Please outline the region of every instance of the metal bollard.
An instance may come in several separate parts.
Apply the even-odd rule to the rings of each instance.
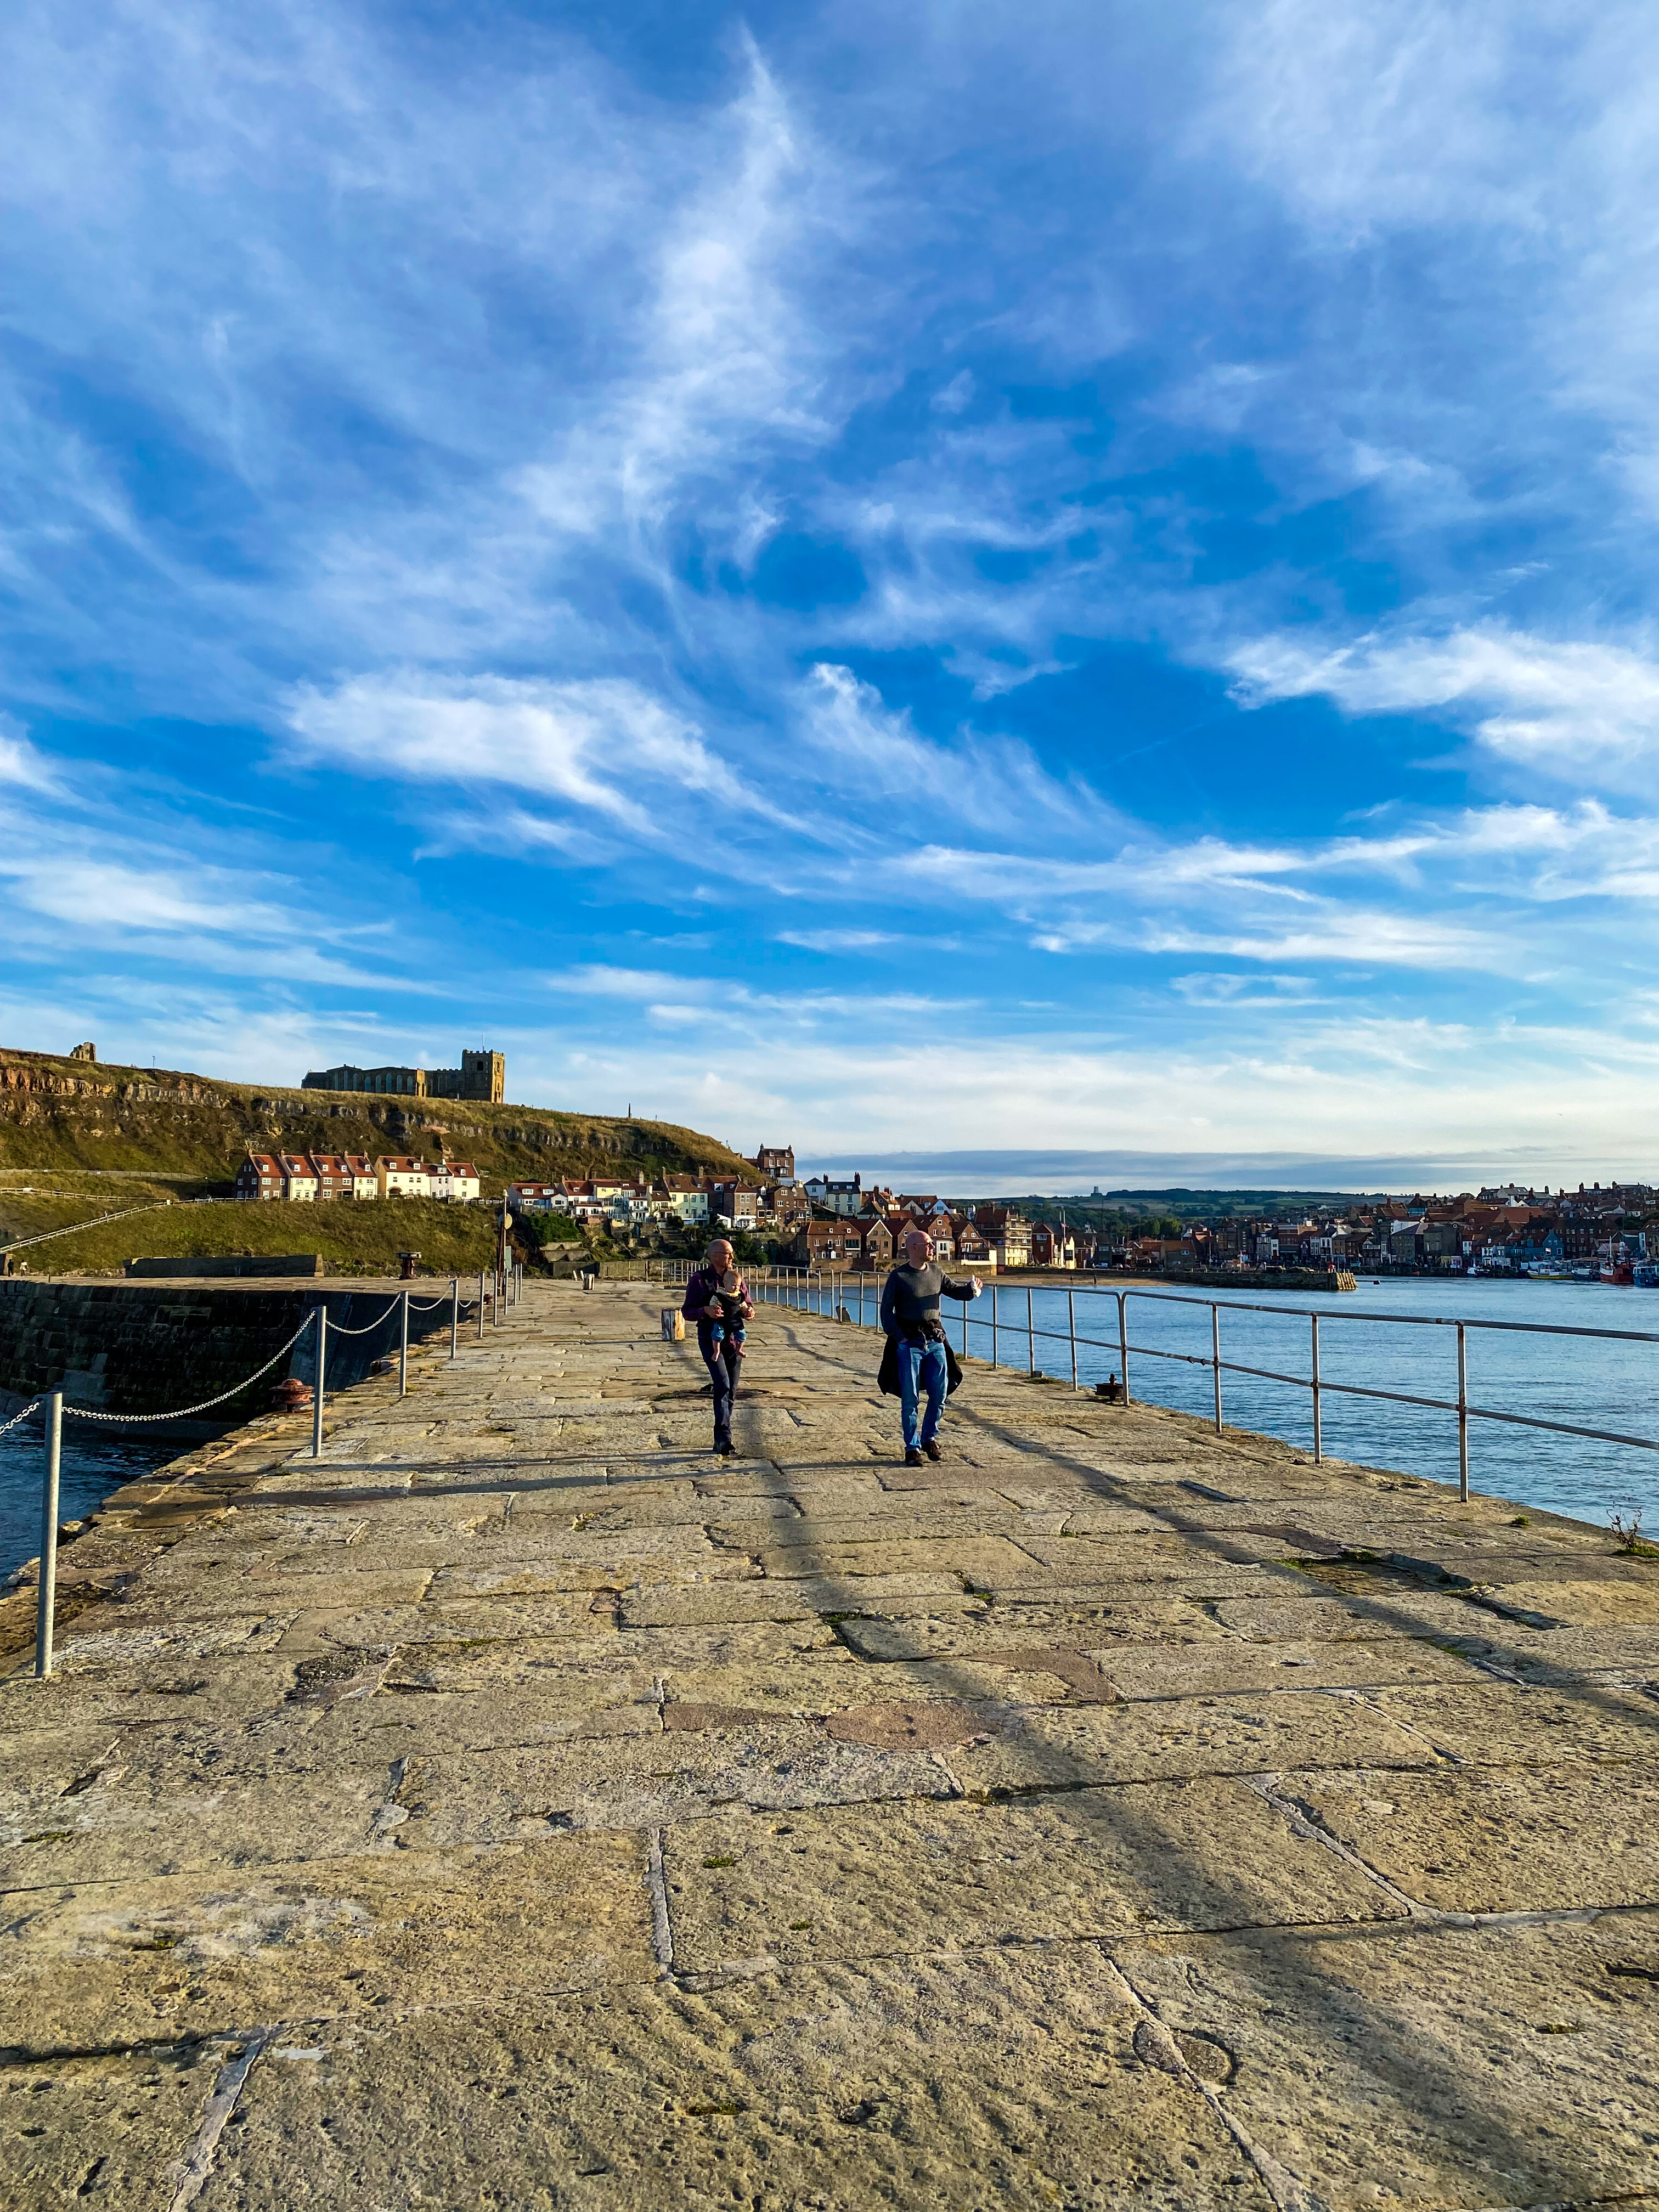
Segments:
[[[1035,1352],[1035,1339],[1032,1291],[1028,1286],[1024,1294],[1027,1309],[1028,1357],[1028,1373],[1036,1373]]]
[[[410,1310],[409,1293],[405,1289],[400,1301],[399,1398],[405,1397],[407,1391],[407,1375],[409,1317]]]
[[[459,1276],[452,1278],[452,1314],[450,1358],[452,1362],[456,1358],[458,1351],[459,1316]]]
[[[478,1339],[481,1343],[484,1336],[484,1305],[485,1271],[480,1269],[478,1281]]]
[[[327,1320],[325,1305],[319,1304],[317,1309],[316,1373],[313,1391],[313,1458],[319,1459],[322,1452],[326,1350]]]
[[[36,1679],[44,1679],[51,1674],[55,1619],[55,1587],[60,1480],[63,1394],[61,1388],[48,1394],[46,1404],[45,1443],[37,1619]]]
[[[1071,1382],[1074,1391],[1078,1387],[1077,1344],[1075,1330],[1075,1288],[1067,1287],[1068,1335],[1070,1351]]]

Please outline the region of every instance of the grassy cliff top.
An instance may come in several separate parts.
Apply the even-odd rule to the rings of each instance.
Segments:
[[[188,1257],[319,1253],[329,1275],[396,1275],[401,1251],[418,1251],[422,1269],[442,1275],[453,1269],[466,1274],[491,1264],[496,1242],[495,1217],[490,1208],[422,1200],[392,1200],[359,1204],[349,1200],[304,1205],[228,1201],[200,1206],[176,1204],[65,1234],[15,1255],[35,1275],[119,1274],[131,1256]]]
[[[186,1072],[73,1060],[64,1056],[0,1048],[0,1168],[149,1175],[223,1184],[247,1150],[405,1152],[470,1159],[487,1182],[627,1170],[650,1175],[737,1170],[739,1157],[714,1138],[678,1125],[518,1105],[334,1093],[221,1081]]]

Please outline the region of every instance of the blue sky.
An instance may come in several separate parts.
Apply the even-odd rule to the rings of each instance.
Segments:
[[[1245,1179],[1266,1160],[1567,1177],[1659,1169],[1659,636],[1655,633],[1659,20],[1650,9],[1240,0],[1213,5],[629,7],[23,4],[10,39],[0,782],[10,957],[0,973],[3,1038],[280,1083],[330,1059],[452,1060],[463,1042],[505,1048],[514,1097],[669,1116],[823,1160],[1039,1155]]]

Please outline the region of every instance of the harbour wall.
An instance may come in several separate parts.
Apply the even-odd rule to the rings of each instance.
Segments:
[[[140,1282],[0,1279],[0,1419],[45,1390],[61,1387],[70,1403],[116,1414],[151,1414],[203,1402],[242,1381],[272,1358],[319,1304],[328,1309],[329,1328],[326,1388],[331,1392],[362,1379],[375,1359],[396,1352],[399,1340],[398,1297],[385,1282],[357,1287],[212,1282]],[[270,1408],[272,1390],[289,1375],[311,1384],[315,1379],[315,1330],[311,1328],[270,1371],[208,1414],[155,1428],[187,1441],[218,1434]],[[447,1284],[432,1279],[411,1286],[410,1342],[448,1328]],[[445,1298],[433,1311],[415,1311],[416,1298]]]

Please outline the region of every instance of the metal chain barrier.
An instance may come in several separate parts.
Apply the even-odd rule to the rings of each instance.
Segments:
[[[399,1297],[394,1296],[388,1306],[375,1321],[360,1328],[348,1328],[331,1320],[329,1325],[329,1335],[359,1336],[369,1334],[382,1325],[400,1304]]]
[[[44,1402],[44,1399],[37,1398],[24,1407],[9,1420],[0,1425],[0,1435],[3,1435],[40,1410]]]
[[[198,1405],[157,1413],[118,1414],[76,1407],[65,1402],[63,1408],[65,1416],[112,1425],[139,1425],[178,1419],[204,1412],[233,1398],[260,1379],[291,1351],[305,1331],[313,1326],[313,1317],[310,1314],[291,1338],[262,1367],[230,1389]]]

